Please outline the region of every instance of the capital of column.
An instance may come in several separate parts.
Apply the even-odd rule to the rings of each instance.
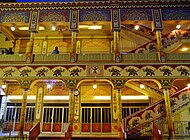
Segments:
[[[162,89],[167,89],[171,88],[172,84],[175,79],[158,79],[158,80],[160,83],[162,87]]]
[[[111,81],[114,87],[114,89],[118,89],[119,90],[124,87],[126,80],[120,79],[112,79],[109,81]]]
[[[31,87],[30,86],[33,81],[34,80],[25,80],[21,79],[23,80],[18,80],[18,81],[20,85],[20,87],[26,91],[29,91],[27,90]]]
[[[69,88],[71,90],[72,90],[76,89],[78,84],[80,81],[79,79],[74,79],[76,80],[64,80],[65,83],[68,89]]]

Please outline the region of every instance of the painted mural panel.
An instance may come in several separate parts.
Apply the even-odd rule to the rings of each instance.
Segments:
[[[72,78],[88,76],[89,77],[96,77],[94,76],[103,77],[101,76],[109,78],[108,77],[112,78],[116,77],[123,78],[159,78],[157,77],[164,78],[184,78],[189,77],[190,73],[189,72],[190,69],[188,65],[173,66],[165,65],[140,66],[134,65],[101,65],[77,65],[75,66],[27,66],[1,67],[0,72],[0,77],[3,78],[19,78],[23,77],[27,78],[31,77],[38,78],[48,78],[52,77],[57,78],[63,77],[67,78],[68,77]]]
[[[79,15],[80,22],[87,21],[111,21],[111,14],[110,10],[80,10]]]
[[[39,23],[40,22],[64,22],[62,21],[66,22],[69,22],[69,14],[70,14],[69,10],[42,10],[44,11],[40,11]]]
[[[163,9],[162,12],[163,16],[163,20],[190,20],[190,10],[185,8],[181,9]]]
[[[2,23],[6,23],[11,22],[9,23],[14,22],[29,22],[29,18],[30,14],[29,11],[11,11],[13,12],[8,11],[4,11],[0,13],[0,22]]]
[[[121,16],[121,21],[132,20],[150,20],[148,21],[152,20],[152,18],[151,9],[122,9],[120,10]]]

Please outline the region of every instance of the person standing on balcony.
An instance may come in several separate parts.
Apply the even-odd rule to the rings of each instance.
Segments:
[[[2,55],[6,53],[5,52],[3,49],[1,53]]]
[[[12,48],[9,48],[9,50],[7,54],[14,54],[14,51],[13,53]]]
[[[59,54],[59,52],[58,47],[55,47],[55,50],[53,50],[52,54]]]

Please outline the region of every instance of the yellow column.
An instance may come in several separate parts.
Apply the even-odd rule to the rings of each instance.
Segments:
[[[24,90],[23,95],[22,102],[22,106],[20,116],[20,123],[19,127],[20,125],[20,130],[18,134],[19,138],[20,137],[23,135],[24,127],[26,113],[27,99],[27,94],[29,89],[32,82],[32,80],[20,80],[18,81],[19,83],[21,88]]]
[[[70,62],[72,63],[76,61],[76,31],[72,31],[72,35],[71,39],[72,49],[70,55]]]
[[[162,46],[162,41],[161,34],[161,30],[156,30],[156,34],[157,42],[157,51],[159,52],[163,49],[161,48]]]
[[[27,92],[29,92],[25,89],[23,93],[22,106],[20,116],[20,129],[18,135],[20,137],[24,136],[23,135],[25,120],[26,113],[27,99]]]
[[[113,132],[118,132],[120,125],[120,121],[122,120],[121,109],[121,89],[114,89],[112,93],[112,122],[113,120],[112,124],[112,128]]]
[[[74,90],[72,89],[70,89],[69,96],[69,122],[72,126],[73,123],[74,117],[74,102],[75,104]]]
[[[32,57],[33,50],[34,40],[34,34],[32,31],[30,34],[30,40],[27,44],[26,53],[26,61],[27,63],[31,63],[33,58]]]
[[[76,90],[75,89],[74,96],[74,113],[73,128],[73,132],[80,132],[80,109],[81,111],[80,106],[81,96],[79,90],[80,89]]]
[[[38,87],[37,88],[36,98],[35,111],[35,120],[36,122],[41,120],[42,116],[43,102],[44,96],[44,92],[45,88],[40,86]]]
[[[114,32],[114,36],[113,45],[115,53],[119,52],[119,31],[112,31]]]
[[[169,91],[170,87],[171,87],[174,80],[175,79],[159,79],[157,80],[161,82],[160,83],[162,86],[164,93],[165,106],[167,121],[168,123],[169,137],[172,138],[174,137],[174,129],[172,115],[170,102]]]
[[[34,33],[32,31],[30,34],[30,40],[27,44],[26,53],[32,53],[33,49],[34,41]]]
[[[174,128],[173,123],[172,119],[173,121],[172,116],[171,109],[170,100],[169,93],[169,89],[167,88],[168,89],[164,89],[164,95],[165,105],[167,117],[168,127],[169,133],[169,137],[172,138],[174,137]]]
[[[76,53],[76,31],[72,31],[72,36],[71,40],[72,46],[72,53]]]

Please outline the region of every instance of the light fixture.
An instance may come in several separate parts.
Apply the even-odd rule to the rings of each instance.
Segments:
[[[89,26],[87,25],[79,25],[79,29],[88,29]]]
[[[176,24],[176,29],[178,29],[178,31],[181,27],[182,26],[178,24],[177,26]]]
[[[147,96],[141,95],[137,95],[135,96],[121,96],[121,100],[147,100],[150,98]],[[94,100],[110,100],[111,98],[111,96],[94,96]]]
[[[143,89],[145,88],[145,85],[144,84],[140,84],[140,88]]]
[[[49,89],[53,87],[52,86],[51,84],[47,84],[47,88]]]
[[[96,89],[97,87],[97,85],[95,84],[93,84],[93,89]]]
[[[2,87],[0,88],[5,89],[6,87],[6,85],[4,84],[0,86]]]
[[[94,96],[94,100],[110,100],[112,98],[109,96]]]
[[[69,96],[44,96],[44,100],[69,100]],[[24,97],[23,96],[17,95],[8,95],[7,98],[8,96],[8,100],[20,100]],[[36,98],[36,96],[30,95],[32,96],[27,96],[27,99],[30,100],[35,100]]]
[[[102,26],[100,25],[91,25],[93,26],[89,26],[88,29],[94,29],[92,30],[102,29]]]
[[[15,31],[16,28],[13,26],[11,27],[11,31]]]
[[[55,31],[56,29],[57,28],[53,25],[51,28],[52,31]]]
[[[43,26],[39,26],[39,30],[45,30],[45,27]]]
[[[187,51],[189,49],[185,47],[180,50],[182,51]]]
[[[148,96],[138,95],[140,96],[136,95],[138,96],[121,96],[121,99],[124,100],[148,100],[149,99]]]
[[[139,25],[135,25],[134,29],[137,30],[141,27]]]
[[[89,25],[91,26],[87,25],[79,25],[79,29],[92,29],[93,30],[102,29],[102,25]]]
[[[19,30],[24,31],[25,31],[29,30],[29,27],[24,26],[22,27],[18,27]],[[39,26],[39,30],[45,30],[45,27],[41,26]]]

